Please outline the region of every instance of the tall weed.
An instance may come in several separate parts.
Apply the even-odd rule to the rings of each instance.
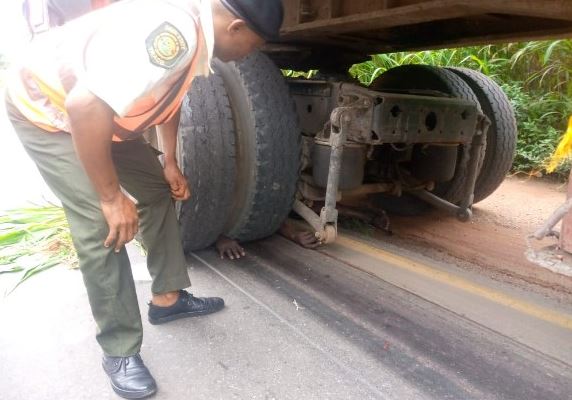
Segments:
[[[23,283],[37,274],[58,265],[66,265],[72,268],[77,267],[77,258],[72,242],[66,218],[63,209],[57,206],[39,206],[6,211],[0,218],[0,275],[18,275],[15,284],[9,291],[10,293]]]

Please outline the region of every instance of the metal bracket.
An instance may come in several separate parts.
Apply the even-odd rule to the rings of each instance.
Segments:
[[[426,190],[421,190],[411,191],[410,193],[437,208],[455,215],[460,221],[465,222],[469,221],[472,217],[472,212],[471,208],[474,200],[474,191],[476,182],[482,161],[483,153],[482,149],[486,144],[486,135],[490,126],[490,121],[486,116],[481,115],[478,120],[476,132],[467,150],[469,154],[466,167],[468,172],[463,188],[460,204],[456,205],[445,200]]]
[[[481,168],[484,155],[483,149],[486,145],[486,136],[491,123],[489,119],[485,115],[481,115],[478,120],[476,132],[470,145],[469,152],[469,158],[467,168],[468,172],[457,214],[457,217],[462,221],[468,221],[472,214],[471,209],[474,199],[474,191],[477,178]]]
[[[323,224],[320,217],[314,211],[299,200],[295,200],[293,207],[293,210],[312,226],[315,231],[315,236],[320,242],[325,244],[335,242],[337,235],[337,226]]]
[[[298,200],[294,203],[294,210],[312,226],[316,231],[316,237],[324,243],[329,243],[334,242],[337,236],[337,229],[338,211],[336,207],[338,196],[339,181],[344,147],[347,137],[347,127],[350,123],[352,118],[352,113],[360,107],[342,106],[334,109],[330,116],[331,127],[328,145],[331,147],[331,151],[327,185],[325,199],[325,204],[321,211],[319,217],[315,212]]]

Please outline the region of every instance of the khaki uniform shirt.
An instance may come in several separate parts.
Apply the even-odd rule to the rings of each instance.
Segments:
[[[183,85],[189,86],[193,76],[208,75],[214,46],[213,20],[210,0],[124,0],[79,18],[34,39],[22,62],[17,65],[8,84],[8,92],[11,102],[27,120],[48,131],[71,131],[64,103],[68,92],[77,85],[81,85],[110,106],[117,115],[118,122],[125,118],[144,114],[166,99],[171,102],[170,106],[179,107],[182,100],[181,96],[173,96],[173,91],[180,90]],[[154,126],[165,121],[146,121]],[[142,125],[139,130],[149,128]]]

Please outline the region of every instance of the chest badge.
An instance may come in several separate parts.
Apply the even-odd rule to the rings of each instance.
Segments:
[[[168,22],[165,22],[151,33],[146,40],[146,45],[150,60],[154,64],[160,67],[168,69],[172,68],[188,50],[188,46],[185,39],[178,29]]]

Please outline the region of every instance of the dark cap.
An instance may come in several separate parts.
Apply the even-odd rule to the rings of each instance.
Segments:
[[[244,20],[250,28],[264,39],[269,41],[278,39],[280,28],[282,24],[284,11],[283,10],[282,0],[221,0],[222,4],[237,17]]]

